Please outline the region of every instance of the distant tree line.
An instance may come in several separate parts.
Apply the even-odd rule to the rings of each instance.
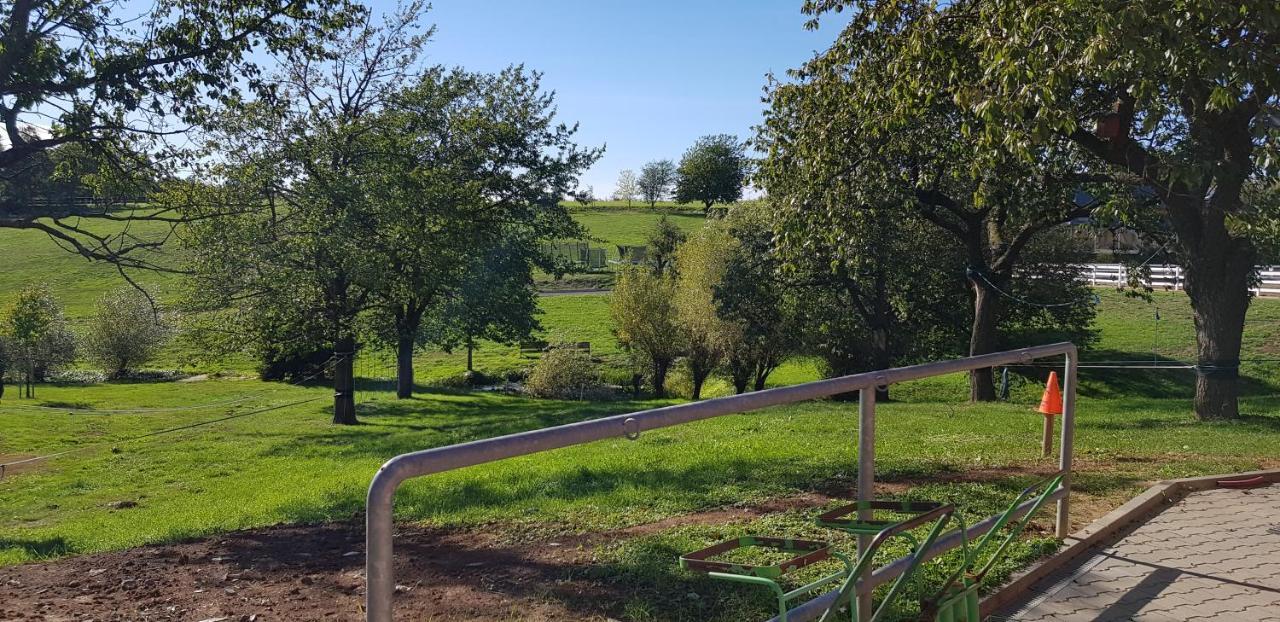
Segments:
[[[730,134],[704,136],[688,149],[678,164],[666,159],[650,161],[643,166],[638,177],[632,170],[620,171],[613,199],[629,203],[639,199],[653,207],[660,201],[671,199],[678,203],[701,203],[709,214],[715,204],[731,204],[741,200],[750,170],[750,161],[745,152],[746,145]]]

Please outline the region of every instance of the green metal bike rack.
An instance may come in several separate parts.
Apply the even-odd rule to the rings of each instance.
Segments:
[[[829,543],[807,540],[748,535],[724,541],[680,557],[680,567],[689,570],[704,572],[713,578],[766,587],[774,593],[779,611],[779,620],[786,622],[790,602],[801,596],[842,579],[852,571],[852,566],[848,558],[832,550]],[[785,575],[829,558],[836,558],[844,564],[844,570],[823,577],[790,591],[784,590],[778,580]],[[765,548],[792,554],[792,558],[770,565],[756,565],[715,560],[710,558],[735,550],[745,548]]]
[[[960,569],[947,578],[940,590],[931,598],[923,600],[921,608],[921,620],[932,622],[981,622],[978,591],[982,580],[1003,557],[1007,548],[1023,531],[1033,516],[1060,487],[1066,475],[1065,471],[1059,471],[1053,475],[1023,490],[1002,514],[993,527],[971,549],[966,538],[962,540],[964,562]],[[995,539],[997,533],[1011,522],[1018,507],[1026,500],[1032,497],[1037,490],[1041,491],[1028,512],[1017,521],[995,548],[987,562],[979,569],[974,571],[978,558]],[[962,539],[966,529],[961,525]]]
[[[833,622],[839,617],[839,609],[848,604],[852,621],[866,620],[872,622],[881,618],[918,567],[923,553],[931,547],[956,514],[954,505],[931,502],[895,501],[872,501],[853,503],[823,514],[816,519],[819,525],[856,534],[873,537],[858,557],[853,569],[846,576],[830,606],[822,614],[819,622]],[[878,607],[874,607],[868,617],[859,609],[864,605],[853,597],[857,583],[870,571],[875,555],[883,544],[894,538],[903,538],[911,544],[912,562],[892,584]],[[913,515],[903,520],[886,520],[876,518],[875,511],[888,511]],[[933,523],[924,540],[917,539],[910,531]]]

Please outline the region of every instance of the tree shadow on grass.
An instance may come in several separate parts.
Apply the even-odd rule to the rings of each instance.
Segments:
[[[432,399],[416,398],[383,402],[357,410],[363,426],[339,426],[302,436],[282,436],[282,441],[263,451],[262,456],[286,456],[313,452],[322,446],[326,455],[341,457],[370,457],[387,459],[403,453],[630,412],[655,406],[651,403],[623,401],[609,402],[576,402],[527,399],[471,393],[435,392]]]
[[[1104,421],[1090,421],[1076,422],[1077,429],[1084,429],[1114,431],[1190,429],[1202,430],[1212,427],[1223,428],[1238,431],[1257,431],[1257,433],[1270,434],[1280,433],[1280,417],[1261,415],[1240,415],[1238,419],[1219,421],[1201,421],[1189,416],[1184,419],[1156,419],[1156,417],[1142,417],[1130,420],[1109,419]],[[1272,413],[1280,409],[1280,403],[1276,408],[1272,408]]]
[[[61,537],[39,538],[10,538],[0,537],[0,551],[13,550],[23,551],[25,557],[33,559],[43,559],[55,557],[60,557],[77,553],[78,549]]]
[[[1086,352],[1087,360],[1080,361],[1084,368],[1079,371],[1081,395],[1095,398],[1130,398],[1135,397],[1192,399],[1195,390],[1196,374],[1195,369],[1178,367],[1187,361],[1161,356],[1154,356],[1148,352],[1091,349]],[[1243,374],[1240,378],[1240,392],[1242,396],[1280,392],[1280,384],[1268,379]],[[1107,365],[1107,368],[1093,368],[1088,365]],[[1123,365],[1111,365],[1117,361],[1125,361]],[[1039,375],[1047,376],[1047,370]]]

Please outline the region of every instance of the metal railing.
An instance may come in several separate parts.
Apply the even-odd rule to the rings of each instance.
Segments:
[[[1061,429],[1059,467],[1066,475],[1052,498],[1057,501],[1056,536],[1063,539],[1068,533],[1069,489],[1074,426],[1077,349],[1072,343],[1055,344],[859,374],[562,425],[400,455],[386,462],[373,478],[368,492],[366,522],[366,619],[370,622],[391,622],[394,590],[393,551],[393,498],[398,487],[407,479],[615,437],[636,438],[644,431],[851,392],[860,391],[858,439],[858,501],[870,501],[874,488],[875,387],[924,378],[1029,361],[1052,356],[1064,356],[1063,417]],[[909,555],[881,567],[856,586],[859,599],[869,599],[874,588],[900,575],[913,561]],[[787,619],[792,622],[817,619],[836,594],[832,592],[794,608]],[[957,530],[942,537],[921,555],[923,562],[960,545],[963,537]],[[994,516],[967,529],[970,540],[990,531],[999,517]],[[1019,507],[1018,516],[1028,511],[1030,502]]]

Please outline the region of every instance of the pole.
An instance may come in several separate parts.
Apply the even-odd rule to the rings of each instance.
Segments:
[[[1064,474],[1061,486],[1063,490],[1070,491],[1075,421],[1078,357],[1078,353],[1072,349],[1064,355],[1065,373],[1063,388],[1063,424],[1061,428],[1059,468]],[[1065,494],[1057,501],[1056,512],[1056,537],[1061,540],[1066,538],[1070,532],[1069,509],[1069,494]]]
[[[1054,415],[1045,414],[1044,419],[1042,439],[1042,457],[1048,458],[1051,454],[1053,445]]]
[[[861,505],[874,500],[875,420],[876,386],[859,389],[858,463],[857,488],[857,500]],[[864,589],[860,583],[856,593],[857,607],[859,622],[869,621],[873,611],[873,592],[869,589]],[[860,557],[871,543],[871,536],[859,535],[857,539],[857,550]],[[858,510],[859,520],[869,520],[874,518],[872,510],[868,508]]]

